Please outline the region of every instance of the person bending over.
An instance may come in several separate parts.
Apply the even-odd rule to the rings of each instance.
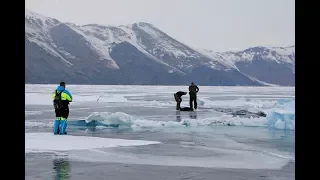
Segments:
[[[174,92],[174,97],[177,103],[176,108],[176,110],[180,110],[180,105],[182,101],[181,95],[182,96],[187,94],[187,92],[179,91],[175,93]]]

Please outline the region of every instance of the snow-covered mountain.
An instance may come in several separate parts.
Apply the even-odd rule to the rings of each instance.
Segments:
[[[106,26],[91,24],[80,26],[70,23],[64,23],[52,18],[46,17],[26,9],[25,17],[26,79],[26,83],[56,83],[63,80],[69,83],[86,84],[145,84],[178,85],[188,84],[193,81],[200,85],[266,85],[266,83],[253,74],[241,70],[239,63],[243,62],[241,52],[229,52],[223,53],[223,58],[217,58],[217,53],[206,51],[197,51],[177,41],[157,28],[150,24],[141,22],[123,26]],[[267,82],[273,84],[272,80]],[[230,57],[225,55],[230,53]],[[278,53],[272,57],[276,57]],[[239,61],[236,57],[240,57]]]
[[[214,52],[211,50],[205,50],[201,52],[214,60],[225,64],[237,69],[242,72],[255,78],[265,82],[273,84],[288,85],[295,85],[295,46],[291,46],[289,47],[257,47],[249,48],[245,50],[237,52]]]

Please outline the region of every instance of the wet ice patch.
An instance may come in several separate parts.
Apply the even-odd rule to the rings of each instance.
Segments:
[[[93,102],[127,102],[128,100],[124,96],[120,95],[111,95],[91,94],[79,94],[81,95],[76,94],[72,94],[73,96],[73,104],[75,103],[79,103],[84,102],[82,103]],[[49,92],[43,93],[25,93],[25,104],[28,105],[51,105],[53,104],[52,99],[52,95],[49,90]]]
[[[269,154],[258,152],[229,149],[211,148],[212,156],[182,156],[184,155],[177,156],[149,154],[132,153],[128,153],[119,151],[111,150],[102,150],[76,151],[69,153],[69,157],[76,161],[97,162],[109,162],[129,164],[152,165],[169,166],[192,167],[219,168],[226,168],[249,169],[280,169],[284,166],[290,161],[289,159],[281,158]]]
[[[34,128],[49,128],[53,127],[53,122],[46,123],[42,122],[32,121],[25,121],[25,127]]]
[[[80,102],[127,102],[128,100],[124,96],[120,95],[104,95],[94,94],[96,95],[88,94],[81,94],[79,95],[74,95],[73,98],[75,103]]]
[[[260,108],[264,109],[267,108],[272,108],[277,105],[277,101],[273,100],[266,100],[252,99],[240,98],[233,100],[215,100],[208,98],[198,98],[199,103],[199,108],[203,107],[208,108],[216,108],[220,107],[229,108],[255,108],[253,109]]]
[[[53,104],[52,97],[51,93],[47,93],[49,92],[45,93],[25,93],[25,105],[51,105]]]
[[[39,115],[43,113],[40,111],[25,111],[25,114],[26,116],[31,115]]]

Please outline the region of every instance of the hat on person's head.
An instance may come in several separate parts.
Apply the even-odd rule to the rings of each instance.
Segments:
[[[65,86],[65,82],[60,82],[60,86],[66,87]]]

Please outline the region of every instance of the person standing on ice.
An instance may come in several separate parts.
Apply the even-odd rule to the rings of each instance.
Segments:
[[[174,97],[177,103],[176,108],[176,110],[180,110],[180,105],[182,101],[181,95],[182,96],[187,94],[187,92],[177,91],[179,92],[174,93]]]
[[[54,122],[54,134],[67,134],[66,131],[67,123],[67,119],[69,115],[69,103],[72,102],[72,96],[69,91],[65,89],[66,85],[65,86],[65,82],[61,82],[60,84],[53,93],[52,95],[56,118]]]
[[[189,88],[190,104],[190,109],[193,110],[193,103],[194,105],[194,109],[197,109],[197,94],[199,90],[198,86],[193,83],[195,82],[191,82],[191,86],[190,84]]]

